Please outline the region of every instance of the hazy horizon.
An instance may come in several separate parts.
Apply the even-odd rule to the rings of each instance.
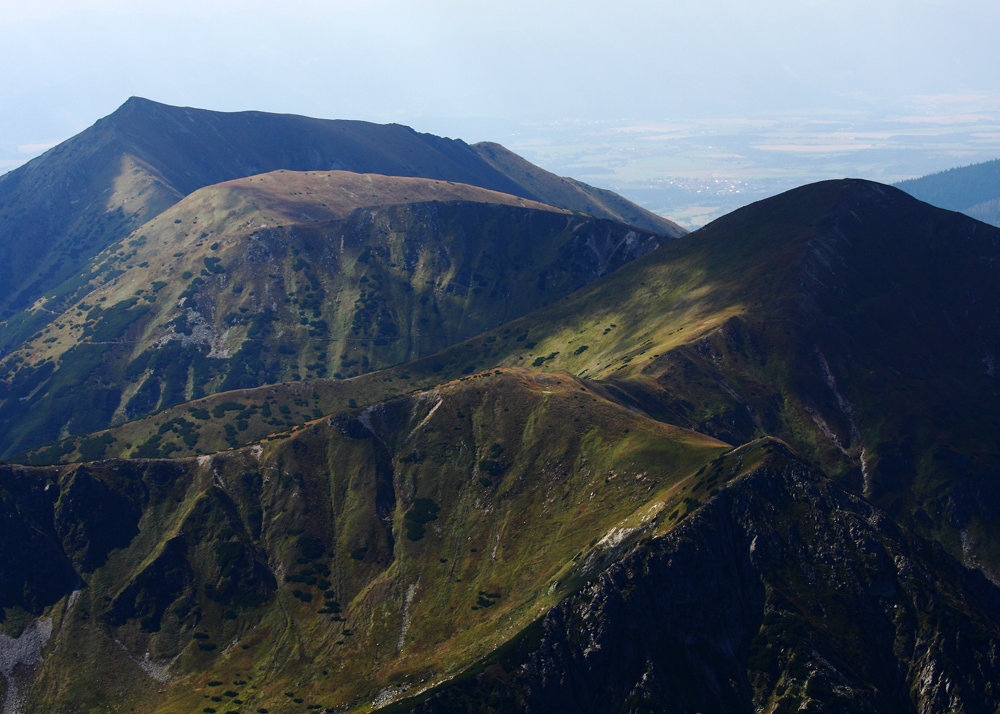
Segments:
[[[990,61],[1000,8],[984,2],[777,2],[743,7],[724,2],[626,3],[610,8],[598,2],[492,3],[369,1],[323,5],[294,1],[276,7],[260,2],[144,2],[56,0],[38,8],[0,0],[0,57],[8,70],[0,79],[0,173],[8,171],[109,114],[133,94],[164,103],[223,111],[254,110],[405,124],[422,131],[474,141],[496,140],[549,170],[620,191],[662,213],[677,193],[713,192],[721,206],[733,192],[765,192],[822,178],[850,175],[890,182],[1000,156],[1000,67]],[[712,213],[705,204],[682,218],[692,225]]]

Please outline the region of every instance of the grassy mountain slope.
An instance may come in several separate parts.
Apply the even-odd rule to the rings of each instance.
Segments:
[[[666,239],[625,226],[470,186],[439,181],[330,172],[277,172],[211,186],[197,191],[91,261],[78,283],[87,298],[72,304],[51,324],[1,363],[0,418],[6,427],[1,449],[10,453],[72,434],[89,432],[217,391],[320,376],[353,376],[424,356],[531,311],[656,248]],[[49,311],[49,302],[41,301],[36,309]]]
[[[115,112],[27,165],[0,177],[0,231],[12,260],[5,261],[5,278],[0,294],[3,308],[16,309],[29,305],[43,292],[72,277],[86,260],[186,195],[208,185],[275,170],[348,170],[354,172],[423,177],[462,182],[510,193],[518,186],[484,163],[463,143],[417,133],[407,127],[344,121],[327,121],[257,112],[225,113],[169,106],[133,97]]]
[[[31,694],[21,711],[86,711],[104,708],[193,713],[240,700],[249,710],[289,711],[343,705],[360,711],[407,688],[438,682],[494,649],[579,585],[581,568],[597,571],[653,524],[677,523],[708,494],[690,477],[728,447],[716,440],[650,420],[605,399],[574,378],[502,370],[368,408],[336,414],[276,443],[195,460],[108,461],[86,466],[33,469],[5,467],[0,476],[5,542],[2,601],[4,636],[19,639],[34,616],[52,625],[43,662],[7,680]],[[25,565],[34,559],[49,564],[49,572]]]
[[[593,215],[608,218],[673,237],[678,237],[687,233],[683,228],[646,210],[610,191],[593,187],[571,178],[557,176],[536,166],[495,142],[480,142],[471,146],[486,162],[514,181],[531,195],[536,196],[547,203]]]
[[[960,212],[995,226],[1000,226],[1000,159],[952,169],[922,177],[900,182],[894,185],[921,200],[936,206]]]
[[[765,435],[782,437],[851,487],[865,493],[919,533],[940,538],[952,552],[994,573],[997,565],[995,517],[1000,501],[992,475],[998,467],[994,426],[999,421],[994,368],[1000,298],[995,271],[999,232],[972,220],[922,204],[893,189],[862,181],[822,182],[755,204],[630,264],[610,276],[506,326],[356,386],[361,399],[500,364],[570,372],[599,384],[616,398],[659,419],[705,432],[735,445]],[[250,423],[246,438],[261,438],[272,425]],[[350,397],[347,384],[333,401]]]
[[[661,537],[645,539],[582,590],[549,610],[534,631],[437,689],[388,707],[387,712],[499,712],[520,710],[555,712],[794,712],[987,712],[1000,707],[995,690],[986,683],[998,676],[997,661],[990,653],[1000,644],[997,611],[1000,591],[944,555],[942,550],[902,529],[864,500],[841,490],[778,442],[765,439],[735,450],[712,464],[707,473],[730,477],[721,493],[683,523]]]
[[[783,438],[846,485],[867,495],[916,532],[942,540],[953,554],[995,575],[1000,558],[996,520],[1000,499],[993,476],[1000,467],[994,426],[999,422],[995,368],[1000,300],[996,268],[999,232],[963,216],[927,206],[894,189],[858,180],[816,184],[750,206],[664,247],[565,298],[502,327],[410,364],[340,383],[315,383],[319,413],[341,407],[352,398],[358,405],[500,364],[576,374],[614,399],[664,421],[694,429],[735,445],[767,435]],[[126,426],[91,449],[110,455],[165,445],[178,454],[190,454],[176,419],[193,422],[190,409],[218,410],[218,423],[192,425],[204,435],[197,450],[261,439],[310,418],[301,396],[287,391],[288,418],[249,413],[247,405],[225,412],[226,394]],[[80,458],[81,439],[50,448],[42,458]],[[260,398],[247,392],[231,399],[239,404]]]
[[[410,711],[654,711],[671,706],[681,711],[988,711],[996,708],[999,590],[955,558],[996,574],[996,351],[1000,231],[868,181],[831,181],[804,187],[743,209],[513,321],[405,364],[344,379],[316,379],[220,393],[33,454],[43,459],[186,455],[249,442],[249,447],[187,459],[101,460],[82,465],[5,468],[0,474],[5,550],[0,565],[4,653],[17,652],[29,663],[6,680],[7,691],[32,691],[28,712],[116,707],[144,712],[367,710]],[[547,211],[563,223],[581,219]]]
[[[78,273],[88,260],[182,198],[182,194],[159,177],[157,169],[128,152],[116,131],[87,130],[20,168],[0,177],[0,240],[4,259],[0,265],[0,347],[5,352],[52,319],[52,313],[40,310],[26,311],[43,294],[48,293],[51,301],[63,306],[79,295]]]
[[[662,419],[703,431],[735,444],[766,434],[782,437],[921,532],[942,538],[955,554],[988,559],[982,564],[995,573],[998,561],[994,514],[1000,503],[992,475],[999,465],[994,429],[1000,417],[994,368],[1000,312],[996,263],[1000,232],[963,216],[926,206],[891,188],[857,181],[819,183],[743,209],[510,327],[525,332],[534,349],[508,353],[495,361],[564,370],[617,387],[629,402]]]
[[[0,275],[0,351],[8,350],[51,320],[51,313],[42,310],[22,311],[45,293],[63,298],[55,312],[82,296],[75,278],[87,261],[180,199],[208,185],[277,170],[335,170],[426,178],[463,183],[554,204],[564,194],[534,183],[531,190],[492,165],[464,142],[418,133],[407,127],[253,112],[224,113],[168,106],[134,96],[110,116],[23,166],[0,177],[0,240],[3,256]],[[624,212],[660,233],[677,234],[675,224],[621,200],[612,212],[602,213],[601,205],[614,203],[604,200],[590,204],[598,216],[615,219]],[[581,186],[579,190],[605,196],[604,192]],[[576,198],[570,208],[578,210]]]
[[[507,711],[528,706],[549,711],[659,710],[668,704],[681,712],[840,706],[845,711],[991,711],[1000,593],[994,585],[896,524],[857,494],[848,494],[776,440],[763,439],[736,449],[625,409],[569,376],[504,369],[323,420],[278,443],[193,460],[108,461],[82,466],[3,469],[0,502],[8,528],[1,646],[39,640],[42,656],[6,679],[6,691],[28,692],[22,712],[133,710],[138,712],[307,711]],[[48,573],[26,564],[48,563]]]

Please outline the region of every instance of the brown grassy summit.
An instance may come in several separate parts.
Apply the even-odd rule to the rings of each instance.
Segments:
[[[230,224],[241,219],[259,225],[294,225],[343,218],[356,208],[439,201],[462,201],[527,208],[569,214],[569,210],[500,192],[466,184],[434,179],[353,173],[349,171],[315,171],[303,172],[281,170],[224,182],[202,189],[183,201],[170,214],[199,213],[202,206],[223,205],[229,209],[224,217]]]

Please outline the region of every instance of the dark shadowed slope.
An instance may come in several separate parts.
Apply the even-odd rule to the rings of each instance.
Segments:
[[[430,178],[460,182],[508,193],[517,193],[518,185],[479,160],[477,154],[463,142],[420,133],[399,124],[382,125],[359,121],[331,120],[252,111],[229,113],[166,105],[134,97],[103,121],[128,138],[129,148],[142,160],[156,166],[164,181],[184,195],[207,185],[278,169],[303,170],[344,170],[352,172]]]

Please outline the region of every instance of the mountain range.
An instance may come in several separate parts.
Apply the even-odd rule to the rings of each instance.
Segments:
[[[976,712],[1000,710],[1000,523],[998,346],[1000,229],[866,180],[826,180],[744,207],[689,235],[643,219],[623,201],[546,174],[496,145],[420,138],[464,168],[489,166],[476,181],[431,174],[400,142],[357,148],[357,164],[290,169],[259,162],[294,145],[301,130],[360,132],[353,124],[254,114],[220,115],[132,100],[120,110],[133,135],[176,134],[160,184],[185,187],[138,225],[91,252],[64,284],[55,273],[3,328],[2,447],[13,464],[0,467],[0,670],[5,711],[32,712],[600,712]],[[172,166],[194,166],[216,181],[198,187]],[[362,126],[366,135],[417,137],[405,128]],[[207,153],[199,139],[215,132],[226,151]],[[62,177],[28,163],[25,167],[55,186]],[[611,210],[570,202],[583,194]],[[486,184],[487,174],[517,185]]]
[[[972,217],[995,226],[1000,226],[1000,159],[956,168],[900,182],[894,185],[919,199],[939,207],[961,212]]]
[[[213,184],[277,170],[322,171],[340,170],[464,183],[623,222],[666,235],[681,235],[684,230],[612,193],[548,173],[495,144],[468,145],[463,142],[415,132],[407,127],[352,121],[332,121],[257,112],[223,113],[169,106],[134,97],[106,118],[23,166],[0,177],[0,240],[3,246],[0,287],[0,320],[7,321],[0,349],[8,349],[46,324],[51,312],[79,295],[73,280],[95,256],[192,192]],[[45,295],[46,309],[27,310]]]

